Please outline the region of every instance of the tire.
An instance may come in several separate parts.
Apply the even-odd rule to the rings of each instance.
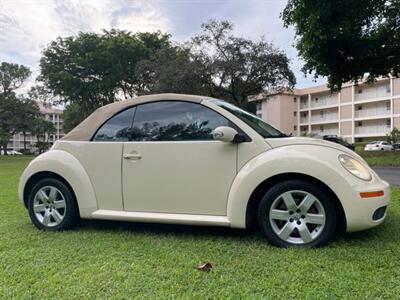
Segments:
[[[54,178],[45,178],[38,181],[33,187],[29,193],[28,200],[28,205],[29,215],[33,224],[39,229],[53,231],[67,230],[73,228],[79,220],[79,211],[75,197],[69,186],[68,186],[63,182]]]
[[[280,183],[268,190],[264,195],[258,207],[257,217],[260,229],[265,237],[272,245],[285,248],[290,247],[320,247],[325,245],[333,239],[336,228],[336,214],[335,207],[332,201],[324,190],[318,186],[302,180],[289,180]]]

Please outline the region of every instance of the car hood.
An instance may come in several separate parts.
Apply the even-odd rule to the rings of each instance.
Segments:
[[[269,138],[265,139],[268,144],[273,148],[295,145],[311,145],[327,147],[335,149],[348,154],[354,157],[360,158],[355,152],[339,144],[332,142],[319,139],[304,137],[286,137],[284,138]]]

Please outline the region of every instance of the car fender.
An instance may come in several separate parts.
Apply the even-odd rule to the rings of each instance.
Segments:
[[[298,145],[294,146],[287,146],[275,148],[262,153],[251,160],[241,168],[234,180],[229,193],[227,207],[227,213],[231,226],[235,228],[246,228],[246,211],[248,203],[253,192],[262,182],[276,175],[281,175],[287,173],[297,173],[313,177],[323,182],[329,187],[338,181],[343,180],[343,169],[338,160],[338,156],[341,152],[333,148],[321,146]]]
[[[31,177],[41,172],[52,172],[65,179],[72,188],[77,200],[81,218],[91,218],[91,213],[97,209],[97,203],[95,193],[92,184],[88,175],[83,167],[80,163],[74,156],[67,152],[62,150],[51,150],[42,154],[31,161],[24,171],[20,179],[19,186],[19,197],[21,201],[24,201],[24,192],[26,184]]]

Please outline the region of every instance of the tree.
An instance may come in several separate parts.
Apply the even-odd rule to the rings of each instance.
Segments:
[[[23,85],[27,78],[31,75],[31,71],[26,67],[22,65],[15,64],[11,63],[3,62],[0,65],[0,94],[6,97],[11,95],[14,91]]]
[[[139,62],[136,71],[143,84],[138,92],[140,94],[163,93],[180,93],[204,95],[209,94],[208,83],[210,80],[210,72],[205,72],[205,66],[196,56],[192,54],[189,48],[180,46],[163,48],[158,51],[149,59]]]
[[[305,63],[303,69],[304,73],[313,73],[317,76],[327,76],[329,86],[333,89],[340,89],[343,83],[351,81],[357,81],[363,79],[364,75],[368,74],[367,81],[372,82],[378,77],[391,75],[399,77],[400,71],[400,0],[321,0],[317,1],[305,0],[289,0],[281,16],[286,27],[294,24],[296,32],[296,47],[300,56],[304,59]]]
[[[66,106],[63,112],[63,130],[66,134],[84,120],[85,116],[82,114],[80,106],[78,103],[71,103]]]
[[[26,139],[27,133],[31,131],[32,127],[32,122],[41,117],[38,105],[30,98],[20,98],[18,105],[18,110],[15,115],[16,121],[16,132],[21,132],[23,136],[23,141],[24,153],[27,151],[26,146]]]
[[[233,24],[227,21],[217,22],[219,21],[212,20],[202,25],[202,33],[194,37],[192,41],[192,50],[197,59],[204,65],[203,71],[207,73],[201,77],[208,79],[207,85],[210,96],[222,98],[232,102],[240,107],[253,111],[255,110],[254,103],[248,103],[248,96],[259,93],[266,89],[283,89],[292,88],[295,83],[295,77],[289,66],[289,60],[285,54],[263,39],[256,42],[249,39],[234,36],[232,32],[233,30]]]
[[[141,85],[135,72],[135,68],[139,61],[150,58],[155,51],[170,44],[168,35],[159,32],[153,33],[138,33],[134,34],[126,31],[113,30],[105,31],[101,34],[89,33],[79,33],[77,37],[58,38],[54,41],[43,51],[43,55],[40,61],[40,75],[38,79],[43,83],[42,92],[51,92],[53,97],[56,97],[58,102],[73,104],[75,108],[79,105],[82,119],[99,107],[117,100],[135,95]]]
[[[396,128],[392,128],[394,129],[389,133],[386,135],[387,139],[388,142],[392,144],[400,143],[400,130]]]
[[[36,145],[35,145],[38,149],[40,154],[48,149],[50,145],[49,140],[50,135],[55,133],[56,132],[56,128],[55,128],[53,123],[43,118],[39,117],[34,120],[33,119],[31,132],[36,136],[37,140]]]
[[[7,155],[7,145],[12,137],[18,130],[20,125],[19,123],[21,119],[19,115],[22,105],[20,99],[15,94],[15,90],[22,86],[31,73],[27,67],[20,65],[4,62],[0,63],[0,151],[3,147],[4,154]]]

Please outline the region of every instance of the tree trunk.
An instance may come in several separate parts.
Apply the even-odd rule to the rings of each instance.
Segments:
[[[7,150],[7,144],[9,143],[5,142],[1,142],[3,143],[1,145],[3,149],[3,153],[4,155],[8,155]],[[1,150],[1,147],[0,148]]]
[[[24,151],[24,155],[26,152],[26,131],[21,132],[23,133],[23,137]]]

